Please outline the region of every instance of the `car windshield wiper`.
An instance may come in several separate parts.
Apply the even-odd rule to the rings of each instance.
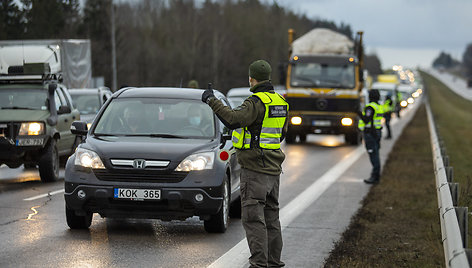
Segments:
[[[118,136],[114,134],[102,133],[94,133],[95,136]]]
[[[0,109],[18,109],[31,110],[35,110],[35,109],[28,107],[12,106],[8,107],[3,107]]]
[[[151,137],[168,138],[175,138],[182,139],[186,139],[187,137],[175,135],[169,134],[127,134],[123,136],[133,136],[140,137],[138,136]]]

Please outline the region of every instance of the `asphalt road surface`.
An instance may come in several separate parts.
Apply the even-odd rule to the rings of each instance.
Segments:
[[[1,166],[0,174],[0,267],[23,267],[27,266],[58,267],[247,267],[248,250],[240,219],[232,219],[225,234],[209,234],[204,231],[203,222],[194,217],[185,221],[164,222],[159,220],[124,220],[104,219],[95,213],[90,230],[70,230],[66,224],[64,208],[63,181],[45,184],[40,182],[37,170],[11,169]],[[361,181],[369,176],[371,167],[363,146],[344,146],[342,136],[332,136],[310,135],[306,144],[282,145],[287,157],[283,165],[284,171],[281,177],[280,201],[284,240],[283,259],[287,267],[320,267],[334,245],[349,223],[350,219],[360,206],[361,201],[371,187]],[[384,162],[394,142],[418,105],[414,105],[404,112],[400,120],[394,119],[394,140],[382,140],[381,160]]]

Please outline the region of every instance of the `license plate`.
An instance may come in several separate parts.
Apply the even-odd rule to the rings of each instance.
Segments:
[[[16,145],[19,146],[36,146],[43,145],[43,139],[39,138],[31,138],[29,139],[19,139],[16,141]]]
[[[322,127],[327,126],[331,126],[331,121],[327,120],[313,120],[312,123],[313,126],[318,126]]]
[[[161,190],[151,189],[139,189],[119,188],[114,188],[114,198],[116,199],[120,199],[141,200],[157,200],[161,199]]]

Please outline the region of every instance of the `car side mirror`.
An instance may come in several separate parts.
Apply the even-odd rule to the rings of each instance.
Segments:
[[[87,135],[88,131],[87,123],[83,121],[74,121],[71,126],[70,129],[71,133],[75,135],[82,136],[83,136]]]
[[[221,144],[220,149],[221,149],[225,146],[227,141],[232,139],[232,135],[230,134],[221,134]]]
[[[61,107],[60,105],[58,112],[56,113],[61,114],[71,113],[71,108],[68,106],[66,106],[62,105]]]

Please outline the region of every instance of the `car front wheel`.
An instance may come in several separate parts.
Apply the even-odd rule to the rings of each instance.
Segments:
[[[72,229],[86,229],[90,227],[92,221],[93,213],[88,213],[87,212],[85,216],[80,216],[76,215],[74,210],[70,209],[66,207],[66,218],[68,226]]]
[[[212,233],[224,233],[227,229],[229,218],[229,206],[230,204],[229,185],[227,176],[225,176],[223,188],[223,202],[222,206],[220,210],[217,214],[211,216],[209,220],[204,220],[204,227],[207,232]]]
[[[39,170],[41,181],[46,182],[50,182],[55,181],[59,179],[59,158],[55,140],[51,139],[39,161]]]

